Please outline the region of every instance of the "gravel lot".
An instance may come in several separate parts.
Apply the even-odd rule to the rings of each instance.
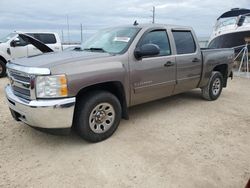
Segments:
[[[244,187],[250,176],[250,79],[236,78],[229,82],[228,88],[224,90],[221,97],[216,102],[208,102],[201,99],[200,90],[196,90],[165,99],[131,108],[129,121],[123,120],[115,134],[109,139],[103,142],[95,144],[90,144],[82,140],[73,133],[68,136],[55,136],[40,132],[20,123],[16,122],[11,118],[5,99],[3,89],[8,79],[0,79],[0,187],[135,187],[189,187],[194,188],[233,187],[237,188]]]

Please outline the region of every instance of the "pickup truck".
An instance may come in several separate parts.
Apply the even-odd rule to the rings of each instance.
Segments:
[[[193,30],[189,27],[152,24],[143,24],[110,28],[102,30],[88,40],[82,47],[75,50],[56,53],[51,52],[46,54],[30,58],[24,58],[7,63],[7,71],[10,82],[5,89],[11,113],[15,120],[24,122],[32,127],[44,130],[69,130],[73,128],[84,139],[91,142],[97,142],[107,139],[116,131],[121,118],[128,119],[128,107],[144,103],[191,90],[195,88],[201,88],[201,93],[204,99],[211,101],[216,100],[221,94],[223,87],[227,87],[227,79],[232,76],[232,68],[234,56],[234,49],[209,49],[201,50]]]
[[[8,35],[0,40],[0,78],[5,76],[6,74],[6,64],[8,60],[24,57],[34,56],[35,55],[42,54],[42,52],[37,48],[36,47],[19,36],[19,33],[23,33],[28,35],[44,43],[45,44],[55,52],[59,52],[62,51],[62,46],[60,38],[58,34],[57,33],[45,32],[13,32]]]

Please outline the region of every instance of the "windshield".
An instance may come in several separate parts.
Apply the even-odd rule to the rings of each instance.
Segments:
[[[215,27],[216,29],[217,30],[223,27],[231,25],[236,25],[237,23],[238,17],[230,17],[228,18],[223,18],[219,19]],[[246,20],[245,18],[244,23],[250,23],[250,15],[246,15]]]
[[[222,27],[230,25],[235,25],[237,21],[237,17],[232,17],[228,18],[223,18],[218,21],[216,25],[216,30]]]
[[[16,33],[10,33],[9,35],[5,36],[5,37],[0,39],[1,44],[2,43],[5,43],[9,41],[9,40],[15,36],[16,36]]]
[[[140,28],[132,27],[119,27],[117,28],[111,28],[103,30],[100,31],[88,40],[83,44],[83,49],[85,50],[96,51],[100,51],[114,54],[123,53],[129,46],[129,45],[138,32]]]

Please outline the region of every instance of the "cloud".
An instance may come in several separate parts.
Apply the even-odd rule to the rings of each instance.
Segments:
[[[40,1],[34,0],[0,0],[0,36],[16,30],[47,30],[60,32],[64,30],[66,34],[67,27],[66,20],[68,14],[70,25],[71,35],[74,40],[79,40],[80,35],[79,34],[80,24],[83,24],[85,34],[92,33],[101,28],[117,25],[128,24],[132,24],[136,19],[140,23],[149,23],[151,20],[152,11],[152,6],[156,6],[156,22],[161,23],[192,26],[199,36],[209,36],[215,21],[218,16],[229,9],[237,7],[250,8],[250,0],[229,0],[225,1],[213,0],[177,0],[173,1],[167,0],[139,0],[129,0],[125,1],[109,0],[96,1],[78,0],[44,0]]]

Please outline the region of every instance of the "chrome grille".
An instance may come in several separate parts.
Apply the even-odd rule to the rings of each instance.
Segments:
[[[31,90],[30,85],[31,81],[31,77],[27,74],[19,71],[13,70],[8,69],[8,76],[10,80],[10,83],[12,87],[13,91],[15,95],[24,99],[29,100],[31,99]]]
[[[12,71],[11,70],[11,74],[14,79],[18,80],[23,82],[30,83],[30,78],[28,77],[26,77],[19,75],[16,73]]]

